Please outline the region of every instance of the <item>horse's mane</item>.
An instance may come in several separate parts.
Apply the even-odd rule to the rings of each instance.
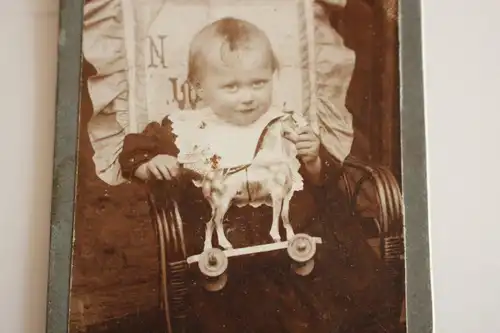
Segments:
[[[284,138],[283,135],[283,123],[291,121],[291,116],[287,115],[270,124],[266,129],[266,133],[263,135],[262,142],[254,159],[256,163],[265,163],[269,160],[269,163],[276,162],[280,158],[290,160],[294,159],[296,155],[296,150],[295,145],[291,141]]]

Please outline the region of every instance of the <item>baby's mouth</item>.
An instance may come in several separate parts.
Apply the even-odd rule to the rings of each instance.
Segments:
[[[247,113],[251,113],[256,110],[256,107],[251,107],[253,108],[247,108],[239,110],[239,112],[244,114]]]

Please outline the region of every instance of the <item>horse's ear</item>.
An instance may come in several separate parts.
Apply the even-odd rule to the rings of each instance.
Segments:
[[[302,114],[295,112],[294,112],[293,116],[292,114],[293,122],[294,122],[296,126],[301,127],[307,126],[308,124],[307,120],[306,119]]]

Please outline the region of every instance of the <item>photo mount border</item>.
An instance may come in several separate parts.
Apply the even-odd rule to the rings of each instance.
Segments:
[[[404,216],[406,296],[407,333],[433,333],[433,308],[430,267],[429,220],[426,141],[426,128],[424,98],[422,32],[421,2],[412,0],[399,0],[399,42],[400,84],[402,173],[402,189],[404,201]]]
[[[399,0],[399,59],[400,79],[402,163],[405,231],[406,301],[407,329],[408,333],[428,333],[433,332],[432,292],[430,274],[430,259],[428,215],[426,145],[423,78],[421,8],[420,1],[406,0]],[[79,129],[82,62],[83,0],[60,0],[58,57],[55,132],[52,202],[50,233],[49,273],[46,324],[46,333],[69,333],[69,305],[74,237],[75,198],[76,192]]]

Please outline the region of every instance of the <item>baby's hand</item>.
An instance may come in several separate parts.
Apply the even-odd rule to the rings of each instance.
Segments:
[[[168,155],[158,155],[149,161],[143,164],[138,167],[135,172],[135,176],[143,180],[147,180],[151,178],[151,174],[152,176],[159,180],[171,180],[178,176],[180,167],[176,157]]]
[[[289,140],[295,143],[297,151],[297,155],[305,165],[317,162],[319,157],[320,144],[320,140],[313,130],[309,124],[305,126],[294,129],[288,126],[285,126],[284,131],[284,137]]]

